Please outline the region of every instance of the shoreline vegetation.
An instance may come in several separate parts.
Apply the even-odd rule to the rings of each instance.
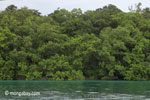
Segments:
[[[124,12],[119,9],[114,5],[110,4],[102,8],[99,8],[93,11],[89,10],[83,13],[81,9],[76,9],[76,8],[71,11],[67,11],[66,9],[61,9],[59,8],[46,16],[41,15],[37,10],[29,9],[25,7],[18,9],[15,5],[11,5],[7,7],[4,11],[0,11],[0,80],[150,80],[150,8],[141,9],[141,3],[140,3],[134,7],[136,8],[131,7],[129,12]]]

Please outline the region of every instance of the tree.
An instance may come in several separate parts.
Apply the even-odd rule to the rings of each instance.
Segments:
[[[0,79],[3,80],[86,80],[150,80],[149,75],[150,77],[150,22],[149,15],[150,13],[149,8],[141,9],[141,3],[137,4],[135,10],[136,11],[127,12],[123,12],[115,6],[110,4],[110,5],[91,11],[89,10],[83,13],[81,9],[76,9],[76,8],[71,11],[64,9],[57,9],[52,13],[47,16],[43,16],[36,10],[25,7],[19,9],[13,5],[8,6],[5,10],[0,12]]]
[[[11,12],[17,10],[17,7],[15,5],[11,5],[7,7],[6,10],[6,11]]]

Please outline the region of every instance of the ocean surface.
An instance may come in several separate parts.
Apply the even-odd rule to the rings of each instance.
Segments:
[[[148,81],[0,81],[0,100],[150,100],[150,82]]]

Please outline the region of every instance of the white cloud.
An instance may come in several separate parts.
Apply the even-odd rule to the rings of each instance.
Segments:
[[[119,8],[124,11],[128,11],[128,7],[132,5],[139,3],[137,2],[142,2],[144,8],[145,7],[149,7],[150,1],[148,0],[123,0],[125,1],[121,0],[7,0],[3,1],[0,1],[0,10],[4,10],[8,5],[13,4],[20,8],[21,7],[27,6],[29,8],[38,10],[44,14],[48,14],[52,12],[58,8],[58,7],[67,9],[68,10],[72,10],[74,8],[80,8],[84,11],[89,10],[96,10],[94,9],[100,8],[104,6],[109,4],[113,4],[115,5]]]

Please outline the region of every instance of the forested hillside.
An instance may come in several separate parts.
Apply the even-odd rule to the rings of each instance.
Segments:
[[[130,12],[124,12],[119,9],[113,5],[109,5],[102,8],[99,8],[93,11],[87,11],[83,13],[81,9],[73,9],[72,11],[68,11],[65,9],[58,9],[46,16],[40,14],[37,10],[29,9],[26,7],[18,9],[15,5],[9,5],[4,11],[0,11],[0,79],[3,80],[150,80],[150,8],[141,9],[139,6],[136,10],[130,9]]]

